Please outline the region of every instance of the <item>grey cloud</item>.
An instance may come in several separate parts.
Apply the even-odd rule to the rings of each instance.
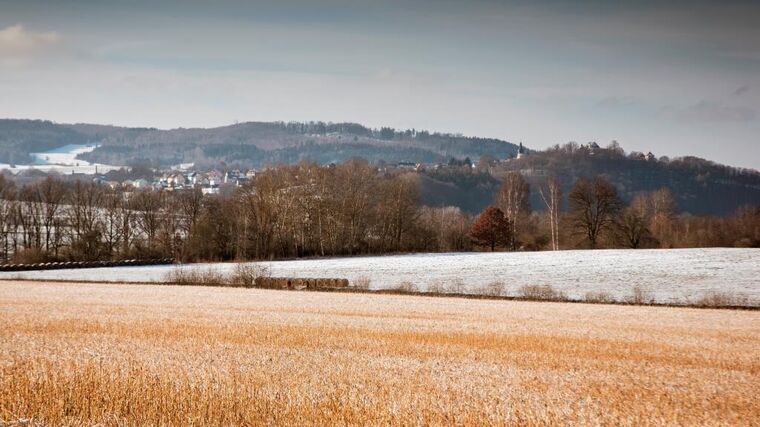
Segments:
[[[734,95],[739,96],[740,96],[750,91],[750,86],[748,85],[742,85],[734,91]]]
[[[695,104],[679,110],[675,110],[673,116],[679,121],[689,123],[718,122],[748,122],[756,119],[756,112],[752,109],[748,107],[734,106],[727,106],[713,102],[703,100]]]

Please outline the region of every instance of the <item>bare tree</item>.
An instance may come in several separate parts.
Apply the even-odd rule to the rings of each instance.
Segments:
[[[66,195],[66,189],[61,181],[48,176],[48,177],[35,186],[39,199],[42,204],[41,209],[42,216],[41,220],[45,235],[45,250],[49,252],[52,250],[57,256],[61,240],[63,222],[60,213],[61,207]]]
[[[73,235],[72,240],[77,240],[90,233],[101,231],[100,210],[103,203],[103,188],[95,183],[84,183],[78,180],[74,186],[70,196],[69,213],[71,230]]]
[[[540,186],[539,191],[542,199],[547,207],[549,219],[552,245],[552,250],[559,250],[559,217],[561,198],[561,186],[559,180],[555,177],[550,177],[547,181],[545,186]]]
[[[331,188],[333,196],[333,206],[337,228],[338,248],[340,252],[352,254],[360,251],[366,240],[373,218],[373,211],[371,207],[377,198],[377,172],[364,160],[352,160],[336,167],[336,171]]]
[[[13,218],[15,207],[15,184],[11,181],[7,181],[4,176],[0,175],[0,237],[2,240],[2,259],[5,264],[9,261],[9,237],[13,231]]]
[[[590,248],[596,248],[601,235],[612,230],[615,223],[616,217],[622,207],[622,203],[614,186],[599,175],[591,181],[585,178],[580,178],[569,193],[568,200],[574,232],[584,236]]]
[[[182,220],[182,228],[187,235],[196,223],[201,213],[204,199],[201,189],[196,187],[192,189],[183,191],[178,195],[176,200]]]
[[[146,239],[148,248],[154,250],[156,246],[156,238],[160,229],[164,205],[164,197],[163,192],[146,190],[138,192],[134,196],[132,205],[136,212],[136,223],[138,229]]]
[[[667,188],[663,188],[649,194],[649,204],[650,210],[648,227],[652,232],[660,241],[661,245],[669,246],[668,240],[672,240],[671,236],[672,232],[673,223],[675,219],[677,207],[676,203],[671,191]]]
[[[72,253],[77,257],[92,260],[100,258],[103,251],[103,244],[102,239],[103,225],[101,215],[101,211],[103,204],[103,187],[94,183],[85,183],[77,181],[72,190],[70,197],[69,211]]]
[[[627,207],[622,214],[618,225],[619,233],[624,246],[634,249],[639,248],[642,246],[649,236],[649,231],[646,224],[646,220],[639,210],[638,210],[633,207]]]
[[[508,221],[510,229],[509,234],[510,241],[508,246],[514,251],[517,246],[518,232],[519,224],[523,216],[530,213],[530,207],[528,198],[530,193],[530,186],[518,172],[511,172],[506,175],[498,192],[495,201],[496,205],[504,213],[505,217]]]
[[[419,216],[418,203],[419,194],[417,177],[411,174],[403,174],[385,182],[383,186],[378,218],[384,242],[383,248],[397,251],[402,249],[402,240],[405,234],[410,232]]]
[[[19,194],[19,201],[18,208],[14,217],[21,229],[22,235],[22,244],[25,249],[42,249],[41,239],[42,231],[42,204],[40,199],[40,195],[35,186],[23,187]]]
[[[114,254],[119,257],[122,247],[122,239],[124,236],[123,224],[124,226],[124,217],[127,213],[128,209],[126,209],[124,201],[124,193],[119,190],[105,190],[103,197],[103,239],[109,254]]]

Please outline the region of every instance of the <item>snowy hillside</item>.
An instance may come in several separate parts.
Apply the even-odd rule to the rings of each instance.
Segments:
[[[91,152],[98,147],[94,144],[83,145],[77,144],[70,144],[44,152],[30,153],[35,160],[33,165],[16,165],[0,164],[0,169],[6,169],[14,173],[28,169],[35,169],[47,172],[54,171],[64,174],[69,174],[73,173],[86,174],[105,173],[112,170],[118,169],[120,167],[87,162],[76,158],[79,154]]]

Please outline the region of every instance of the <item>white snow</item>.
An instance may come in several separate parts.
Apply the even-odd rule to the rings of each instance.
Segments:
[[[609,292],[615,299],[622,300],[633,293],[633,288],[638,286],[660,303],[681,303],[697,300],[708,292],[723,292],[748,299],[750,305],[760,305],[760,249],[709,248],[705,249],[637,250],[592,250],[544,252],[422,254],[261,262],[271,268],[271,275],[279,277],[317,277],[346,278],[351,281],[361,278],[369,278],[371,289],[396,288],[403,282],[411,282],[423,291],[437,286],[447,290],[459,282],[463,292],[476,292],[497,280],[505,285],[505,295],[516,296],[523,285],[548,285],[574,299],[583,298],[587,292]],[[0,272],[0,278],[12,278],[134,282],[161,282],[174,266],[146,266],[23,272]],[[234,263],[202,264],[224,271],[232,271]]]
[[[88,144],[84,145],[74,144],[70,144],[49,151],[30,154],[35,160],[33,164],[29,165],[16,165],[12,167],[8,164],[0,164],[0,169],[6,169],[14,173],[24,170],[33,169],[49,172],[54,171],[63,174],[79,173],[80,174],[89,174],[102,173],[121,168],[118,166],[114,166],[89,162],[75,158],[80,154],[90,152],[97,148],[97,144]]]

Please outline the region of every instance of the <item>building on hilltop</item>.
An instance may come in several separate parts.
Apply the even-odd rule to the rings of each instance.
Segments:
[[[519,144],[519,145],[516,158],[519,159],[520,159],[526,156],[527,155],[527,151],[524,147],[521,141]]]

